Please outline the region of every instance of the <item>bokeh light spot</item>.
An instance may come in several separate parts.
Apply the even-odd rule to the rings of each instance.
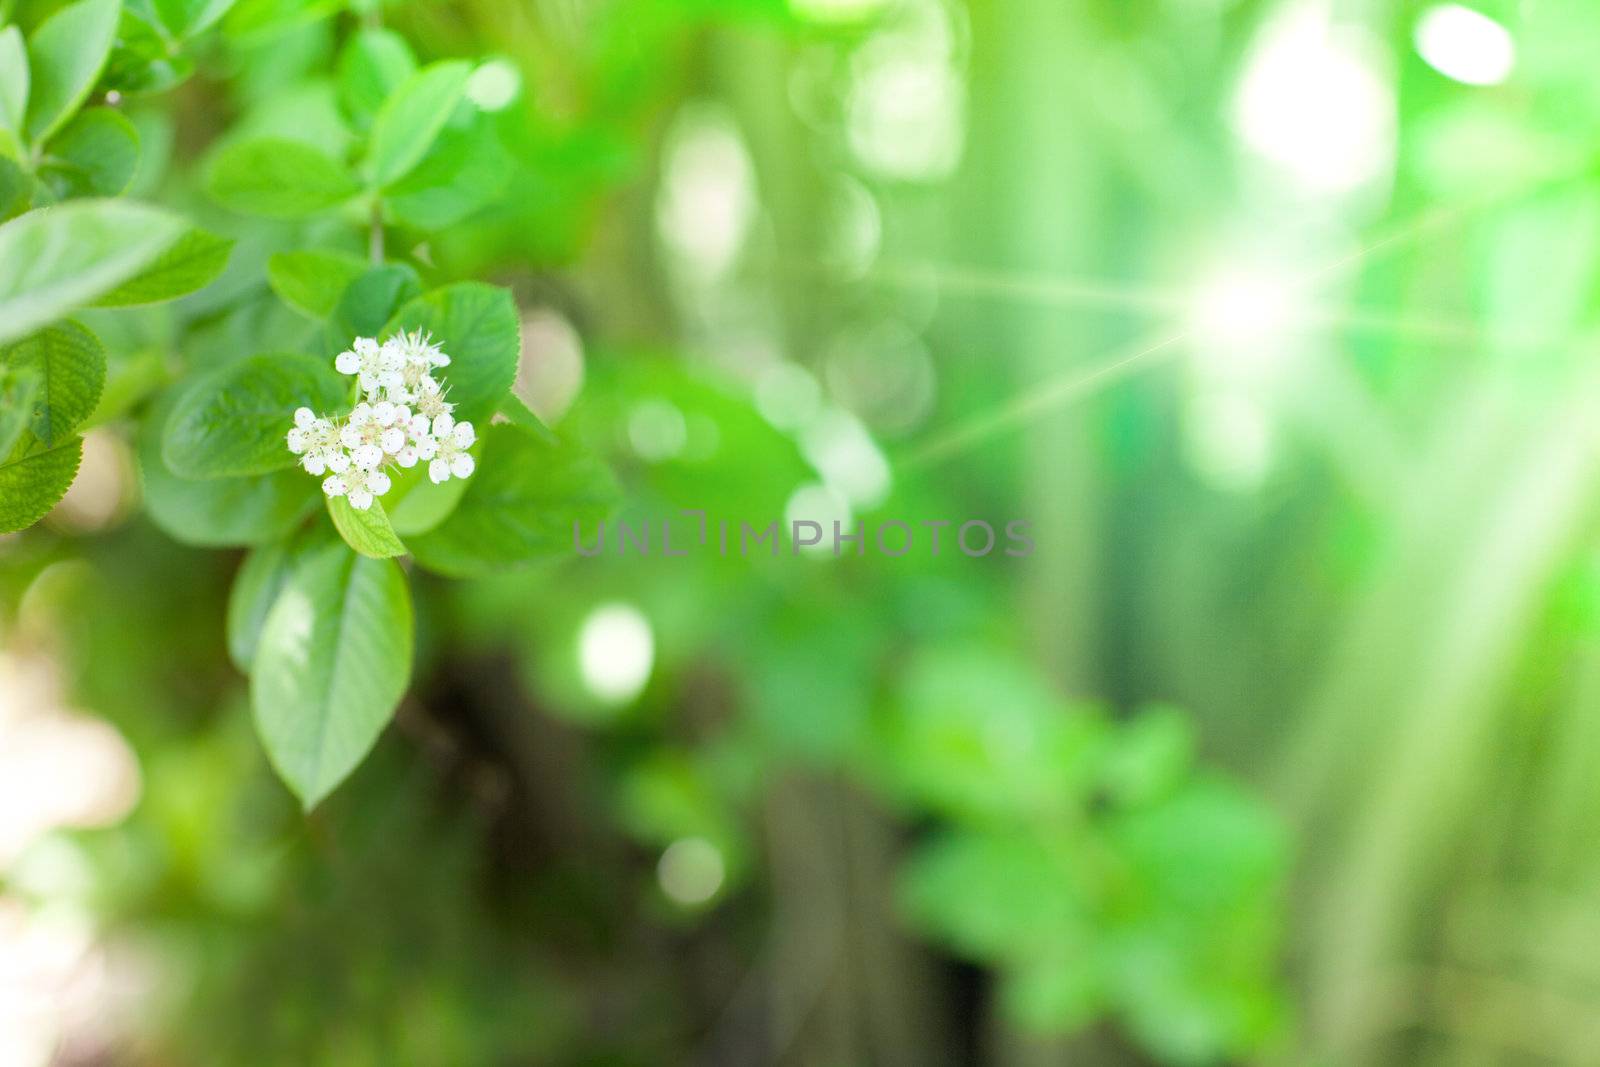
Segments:
[[[641,401],[633,406],[628,419],[628,436],[634,451],[643,459],[650,462],[661,462],[677,457],[683,450],[688,439],[688,427],[681,411],[668,401],[654,398]]]
[[[1442,4],[1425,10],[1415,26],[1414,41],[1417,52],[1426,63],[1444,76],[1468,85],[1483,86],[1499,84],[1508,78],[1515,64],[1515,44],[1508,30],[1488,16],[1457,4]]]
[[[654,635],[647,618],[635,606],[624,603],[609,603],[595,608],[582,623],[578,638],[578,659],[580,672],[586,686],[594,696],[607,703],[622,704],[632,700],[642,691],[650,676],[654,658]]]
[[[483,111],[492,112],[502,110],[510,104],[521,90],[522,81],[520,72],[509,60],[498,58],[483,63],[469,77],[465,90],[467,97]]]
[[[1384,47],[1354,26],[1330,26],[1325,15],[1312,5],[1300,4],[1277,16],[1263,28],[1253,47],[1234,100],[1233,126],[1252,151],[1282,169],[1299,186],[1316,193],[1344,193],[1386,175],[1395,154],[1396,103]]]
[[[657,869],[659,884],[666,895],[680,905],[691,906],[703,904],[715,896],[722,886],[725,878],[725,865],[721,852],[711,842],[699,837],[688,837],[673,842],[662,854]]]

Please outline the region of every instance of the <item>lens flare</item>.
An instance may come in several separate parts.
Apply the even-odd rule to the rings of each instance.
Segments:
[[[1484,14],[1456,4],[1444,4],[1428,8],[1417,22],[1413,39],[1417,52],[1426,63],[1444,76],[1467,85],[1484,86],[1500,84],[1509,77],[1515,64],[1515,45],[1509,30]]]

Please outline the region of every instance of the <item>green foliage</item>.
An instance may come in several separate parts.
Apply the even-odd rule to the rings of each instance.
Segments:
[[[277,218],[296,218],[323,212],[346,201],[360,190],[355,180],[342,165],[314,146],[277,137],[237,141],[224,147],[211,161],[206,177],[206,190],[219,204],[237,212]]]
[[[349,286],[366,272],[367,264],[359,257],[341,252],[311,249],[276,253],[270,258],[267,269],[269,282],[274,292],[288,305],[314,319],[322,319],[331,315]]]
[[[315,806],[361,762],[394,712],[409,682],[413,635],[412,608],[404,576],[395,562],[355,556],[341,544],[314,550],[296,564],[263,620],[251,670],[251,701],[257,727],[271,761],[308,810]]]
[[[0,226],[0,262],[9,266],[0,279],[0,343],[10,342],[96,300],[139,274],[178,238],[183,228],[181,221],[165,211],[143,205],[116,201],[85,201],[66,204],[48,211],[30,212]]]
[[[19,28],[15,26],[0,27],[0,130],[7,134],[14,143],[24,135],[29,90],[29,72],[25,41]]]
[[[57,324],[0,350],[0,365],[33,375],[39,386],[34,397],[30,430],[44,447],[51,448],[63,442],[95,409],[105,384],[106,366],[104,351],[99,341],[83,326],[69,320]]]
[[[505,191],[514,164],[489,123],[478,119],[463,127],[446,127],[428,153],[409,174],[386,189],[384,199],[390,213],[399,224],[427,231],[440,230],[461,221],[494,202]]]
[[[189,480],[171,473],[162,457],[162,445],[170,416],[185,388],[172,389],[152,407],[140,430],[138,456],[144,502],[152,521],[173,538],[187,544],[203,546],[253,545],[268,543],[287,536],[316,509],[321,495],[315,483],[296,468],[252,477],[229,477]]]
[[[0,498],[0,533],[21,529],[40,519],[63,497],[75,477],[82,455],[82,440],[74,432],[95,411],[105,384],[106,366],[104,350],[94,335],[81,325],[67,319],[20,341],[0,348],[0,369],[8,408],[0,422]]]
[[[406,176],[424,156],[460,102],[472,65],[463,61],[441,61],[418,70],[403,81],[389,95],[374,118],[368,150],[363,169],[372,185],[384,188]]]
[[[354,35],[345,46],[338,63],[338,82],[339,102],[346,116],[357,130],[366,130],[392,93],[416,71],[417,64],[410,47],[402,37],[392,31],[379,28],[365,28]]]
[[[510,389],[515,376],[520,347],[520,326],[515,306],[508,291],[480,283],[457,283],[420,296],[401,307],[385,328],[385,334],[419,330],[432,336],[453,360],[445,372],[450,384],[450,399],[456,406],[456,418],[476,422],[486,420]]]
[[[25,528],[42,518],[63,497],[73,481],[82,457],[82,438],[72,437],[52,446],[43,446],[25,434],[0,463],[0,534]]]
[[[361,555],[373,558],[389,558],[405,554],[408,549],[396,534],[381,502],[375,500],[367,509],[355,509],[344,496],[328,497],[327,507],[334,526],[347,545]]]
[[[344,403],[348,385],[327,363],[298,353],[268,353],[242,359],[227,365],[196,381],[176,406],[163,435],[162,456],[165,466],[179,476],[190,479],[224,478],[263,474],[296,464],[283,440],[298,407],[325,412]]]
[[[9,455],[24,432],[28,430],[35,411],[35,400],[43,384],[43,378],[36,369],[0,366],[0,455]]]
[[[39,522],[72,486],[93,426],[92,476],[42,530],[0,543],[0,632],[63,651],[63,703],[107,714],[138,749],[144,792],[126,830],[72,843],[65,871],[105,865],[128,887],[106,924],[156,919],[198,1001],[174,1045],[129,1043],[133,1061],[330,1063],[657,1062],[725,1058],[751,1001],[801,1015],[777,1028],[796,1063],[868,1055],[857,1033],[809,1035],[857,1017],[906,1062],[937,1061],[945,1035],[853,982],[937,998],[956,959],[986,969],[967,1031],[1097,1035],[1058,1058],[1094,1062],[1102,1040],[1175,1065],[1258,1059],[1286,1025],[1277,972],[1288,842],[1257,798],[1197,764],[1198,732],[1247,685],[1217,683],[1176,654],[1160,682],[1207,718],[1159,705],[1122,719],[1060,697],[1055,677],[1142,699],[1127,671],[1068,670],[1054,661],[1145,636],[1094,632],[1079,601],[1114,600],[1143,559],[1049,560],[722,558],[705,543],[690,557],[570,559],[575,527],[589,537],[617,511],[694,542],[683,508],[765,524],[822,481],[859,516],[991,514],[1028,478],[1030,509],[1071,511],[1100,475],[1095,459],[1044,438],[1023,464],[986,456],[969,483],[893,463],[880,487],[850,482],[907,441],[923,404],[953,417],[1051,366],[1092,328],[1040,339],[932,289],[901,301],[860,273],[873,255],[917,254],[916,225],[936,203],[916,175],[877,183],[862,144],[886,141],[891,168],[948,139],[988,173],[984,256],[1045,264],[1072,240],[1013,211],[1030,203],[1046,221],[1065,213],[1054,157],[1020,193],[983,108],[1028,106],[1010,85],[965,93],[955,55],[986,43],[936,5],[888,5],[815,33],[795,4],[620,2],[554,21],[544,9],[296,0],[1,0],[0,103],[0,533]],[[357,339],[422,332],[451,357],[437,372],[457,420],[475,424],[472,474],[433,482],[427,460],[388,466],[393,488],[360,510],[288,447],[296,408],[346,420],[360,394],[333,364]],[[1582,321],[1584,277],[1535,288],[1513,265],[1486,278],[1520,325]],[[1559,244],[1570,268],[1591,245],[1577,201],[1499,234],[1517,249]],[[877,100],[883,56],[914,59],[927,88],[908,110]],[[1156,122],[1144,61],[1115,46],[1108,68]],[[598,1005],[662,1021],[614,1038],[580,1025]],[[927,370],[921,335],[996,356]],[[1244,554],[1197,540],[1172,572]],[[975,118],[931,137],[932,111],[953,101]],[[720,978],[748,967],[774,988],[748,998]],[[140,489],[109,498],[126,442]],[[859,424],[868,448],[849,454],[823,430]],[[921,21],[879,37],[877,17]],[[1088,171],[1098,189],[1145,188]],[[834,273],[837,244],[862,262]]]
[[[331,317],[328,348],[342,348],[352,336],[373,336],[386,332],[383,327],[400,305],[420,292],[420,284],[416,271],[408,265],[386,263],[370,267],[346,287],[340,297]]]
[[[390,497],[388,518],[395,533],[401,536],[410,536],[424,533],[435,528],[451,514],[470,484],[470,479],[453,478],[442,483],[434,483],[426,477],[424,465],[419,465],[411,470],[402,472]],[[473,450],[481,456],[481,445]]]
[[[493,426],[486,432],[480,465],[450,515],[438,526],[409,540],[410,549],[420,564],[431,570],[454,577],[489,576],[530,560],[546,558],[570,551],[575,522],[590,530],[614,508],[617,499],[614,485],[598,459],[572,442],[538,436],[521,426]]]
[[[59,198],[121,195],[126,190],[138,166],[140,145],[136,129],[121,113],[109,108],[91,108],[76,115],[50,142],[48,155],[41,164],[40,175]]]
[[[28,43],[28,71],[31,81],[25,133],[30,141],[41,144],[66,123],[86,99],[109,56],[121,9],[120,0],[80,0],[57,11],[38,28]]]
[[[191,37],[204,31],[220,20],[233,7],[237,0],[150,0],[162,24],[173,37]]]
[[[954,817],[1021,818],[1070,809],[1088,790],[1105,740],[1105,724],[1095,715],[1066,713],[1043,679],[1013,663],[982,652],[949,651],[925,654],[904,680],[899,698],[903,712],[894,721],[896,747],[909,755],[903,764],[904,788],[921,802]]]
[[[189,229],[138,274],[96,300],[93,306],[105,308],[131,307],[160,303],[193,293],[208,286],[220,276],[227,265],[235,241],[200,229]]]
[[[228,600],[225,630],[229,656],[236,668],[243,673],[249,672],[267,615],[279,596],[300,557],[288,540],[279,540],[254,548],[246,556],[235,577]]]
[[[1282,1026],[1282,1010],[1271,994],[1276,942],[1265,922],[1283,888],[1284,832],[1256,800],[1229,785],[1193,769],[1188,722],[1169,709],[1149,709],[1125,724],[1110,724],[1093,708],[1065,708],[1019,665],[975,652],[926,654],[903,681],[899,727],[910,732],[911,793],[947,812],[960,826],[918,847],[904,875],[901,904],[914,922],[964,955],[1002,968],[1006,1006],[1021,1023],[1044,1032],[1073,1031],[1109,1010],[1167,1061],[1208,1064],[1258,1046]]]

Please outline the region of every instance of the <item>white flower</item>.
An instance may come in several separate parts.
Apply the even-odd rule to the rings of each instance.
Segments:
[[[286,432],[286,444],[307,472],[323,478],[322,487],[327,496],[345,496],[352,506],[363,511],[392,487],[386,468],[391,463],[408,469],[427,461],[429,478],[436,483],[472,475],[476,463],[468,451],[476,441],[472,424],[453,420],[454,404],[446,400],[447,387],[431,376],[434,369],[450,365],[450,359],[424,332],[396,334],[381,344],[372,338],[355,338],[350,349],[337,355],[334,365],[342,373],[357,376],[365,398],[343,419],[320,417],[307,407],[295,410],[293,427]]]
[[[448,415],[454,411],[454,404],[445,400],[445,390],[437,381],[430,377],[423,377],[412,396],[412,401],[417,411],[431,420],[441,415]]]
[[[432,340],[430,335],[419,330],[395,335],[385,342],[385,346],[391,346],[406,366],[418,366],[425,370],[450,365],[451,359]]]
[[[399,352],[370,338],[356,338],[350,350],[340,353],[334,361],[339,373],[356,375],[363,391],[371,398],[381,390],[399,388],[402,383],[401,369],[405,362]]]
[[[323,490],[328,497],[345,496],[352,507],[358,510],[368,510],[376,497],[382,496],[391,488],[392,482],[388,475],[380,470],[366,470],[358,467],[341,476],[331,476],[323,481]]]
[[[287,432],[287,444],[292,453],[299,455],[305,452],[311,441],[311,430],[316,426],[317,420],[315,415],[309,408],[302,406],[294,414],[295,425]]]
[[[392,381],[384,387],[388,399],[404,404],[414,403],[425,390],[435,393],[439,391],[438,383],[430,378],[432,369],[449,365],[450,357],[442,352],[432,341],[430,336],[420,331],[395,334],[383,343],[384,350],[398,366],[398,381]]]
[[[408,469],[414,466],[420,460],[431,460],[437,452],[437,442],[432,435],[430,419],[422,414],[410,415],[403,425],[405,440],[403,446],[395,452],[395,460],[401,466]]]
[[[351,460],[357,467],[368,470],[375,469],[400,450],[406,443],[405,431],[395,424],[405,410],[383,400],[375,405],[364,402],[358,404],[341,430],[340,439],[343,446],[350,451]]]
[[[302,459],[301,466],[310,474],[320,476],[326,471],[331,471],[335,474],[342,474],[350,468],[351,456],[342,450],[334,449],[316,455],[308,454]]]
[[[330,419],[316,417],[309,408],[301,407],[295,412],[295,426],[287,432],[287,446],[293,454],[301,456],[301,466],[310,473],[318,475],[329,469],[340,471],[347,462],[341,449],[340,428]]]
[[[443,483],[451,477],[465,478],[471,475],[475,468],[475,461],[467,451],[475,441],[475,433],[470,422],[455,423],[450,415],[446,414],[434,418],[431,428],[437,444],[437,455],[430,461],[428,471],[430,479],[435,483]]]

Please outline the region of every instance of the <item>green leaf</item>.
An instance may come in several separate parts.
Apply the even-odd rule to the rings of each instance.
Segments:
[[[311,145],[283,138],[264,138],[232,142],[213,157],[206,173],[206,189],[215,201],[237,212],[279,218],[294,218],[314,214],[338,205],[358,192],[360,187],[341,164]]]
[[[462,129],[446,128],[426,156],[408,175],[385,191],[384,201],[393,218],[401,224],[424,230],[436,230],[450,226],[492,202],[504,189],[512,172],[511,160],[489,122],[477,121]]]
[[[333,544],[324,527],[317,528],[259,545],[248,554],[236,575],[230,593],[226,615],[226,639],[230,659],[242,673],[248,674],[252,666],[262,627],[269,612],[297,564],[311,552]]]
[[[345,348],[355,336],[378,336],[399,305],[415,296],[420,289],[420,281],[414,269],[406,264],[380,264],[371,268],[348,286],[338,302],[330,324],[333,334],[329,339],[330,345]]]
[[[435,528],[451,514],[463,495],[471,479],[452,478],[442,483],[434,483],[426,475],[426,463],[419,463],[416,467],[400,472],[394,479],[394,487],[390,495],[389,516],[390,524],[398,535],[407,536],[424,533]]]
[[[309,811],[362,762],[391,718],[408,684],[412,658],[413,623],[411,602],[404,577],[396,562],[357,556],[341,543],[312,552],[294,569],[263,623],[251,675],[250,693],[256,726],[273,766]]]
[[[0,223],[21,214],[30,206],[35,189],[35,180],[16,162],[0,152]]]
[[[74,436],[52,448],[38,450],[35,439],[25,434],[5,461],[0,462],[0,533],[14,532],[30,526],[50,511],[71,486],[82,458],[82,439]]]
[[[417,68],[416,60],[404,38],[389,29],[368,28],[360,31],[351,39],[340,57],[338,69],[338,94],[340,106],[358,129],[367,129],[385,101]]]
[[[285,537],[318,507],[322,496],[317,479],[297,468],[251,477],[194,480],[180,479],[167,468],[161,456],[164,433],[170,414],[185,390],[172,390],[155,403],[140,430],[138,452],[144,507],[154,523],[177,541],[198,546],[247,545],[265,543]]]
[[[19,28],[13,25],[0,30],[0,128],[19,135],[24,131],[29,89],[29,69],[25,43]]]
[[[422,159],[460,102],[471,70],[471,64],[458,60],[448,60],[431,64],[412,75],[391,94],[375,117],[364,171],[373,185],[382,188],[402,178]]]
[[[897,769],[900,785],[922,806],[959,818],[998,823],[1022,818],[1032,813],[1070,811],[1092,791],[1108,729],[1104,717],[1087,709],[1071,714],[1042,674],[1022,659],[977,646],[932,648],[912,658],[903,671],[894,707],[895,743],[908,756]]]
[[[200,229],[191,229],[180,237],[140,273],[94,302],[96,307],[128,307],[164,302],[198,291],[215,281],[226,268],[235,241]]]
[[[1038,838],[1021,829],[1004,825],[991,832],[954,832],[929,840],[914,851],[903,869],[897,895],[900,909],[918,929],[934,936],[964,956],[990,962],[1027,957],[1052,949],[1080,949],[1078,964],[1093,969],[1097,960],[1081,951],[1096,934],[1088,891],[1093,882],[1082,868],[1087,858]]]
[[[218,21],[233,7],[237,0],[153,0],[153,6],[162,23],[173,36],[180,38],[191,37],[202,32]]]
[[[347,288],[367,271],[368,263],[359,257],[348,253],[319,249],[274,254],[268,261],[268,278],[270,286],[285,304],[315,319],[324,319],[331,315]]]
[[[183,224],[172,215],[149,206],[122,201],[83,200],[35,211],[0,225],[0,344],[25,335],[87,304],[139,273],[178,238]]]
[[[515,377],[520,350],[520,323],[509,291],[482,283],[464,282],[437,289],[405,304],[386,327],[385,336],[401,330],[422,330],[429,333],[453,361],[440,372],[459,420],[476,422],[486,419],[507,394]]]
[[[590,529],[609,514],[619,495],[610,471],[596,457],[570,442],[541,440],[522,428],[503,424],[489,427],[484,437],[483,457],[453,512],[441,526],[411,539],[408,546],[418,562],[439,574],[457,577],[486,576],[529,561],[571,552],[575,521]]]
[[[51,448],[67,439],[94,410],[104,387],[106,372],[105,352],[97,337],[76,322],[62,321],[24,340],[0,349],[0,365],[38,376],[39,386],[34,398],[29,428],[44,447]]]
[[[344,496],[327,497],[327,506],[334,525],[346,544],[362,555],[374,558],[386,558],[403,555],[407,548],[395,533],[381,503],[376,500],[365,510],[355,509]]]
[[[304,29],[319,21],[326,19],[346,9],[346,0],[240,0],[233,9],[224,28],[227,37],[231,40],[256,46],[284,37],[292,31]]]
[[[1102,788],[1106,796],[1124,804],[1143,804],[1159,799],[1182,784],[1190,772],[1196,744],[1194,723],[1188,715],[1173,706],[1155,705],[1143,709],[1134,717],[1121,724],[1113,736],[1101,770]]]
[[[45,142],[84,102],[106,63],[114,39],[121,8],[120,0],[81,0],[57,11],[40,25],[29,42],[28,53],[32,87],[27,124],[28,137],[35,143]]]
[[[538,439],[553,443],[559,439],[535,412],[514,392],[508,392],[498,405],[497,412],[513,424],[527,431]]]
[[[269,353],[242,359],[221,368],[201,380],[177,403],[163,437],[162,456],[167,468],[182,478],[200,479],[261,474],[296,465],[297,458],[288,450],[285,439],[297,408],[305,405],[321,415],[348,407],[348,384],[329,362],[299,353]]]
[[[101,107],[82,111],[49,142],[47,155],[41,164],[40,173],[60,199],[119,195],[126,191],[138,167],[140,148],[138,133],[130,121],[117,110]]]
[[[32,419],[35,401],[41,385],[41,377],[34,368],[15,368],[0,365],[0,455],[10,455]]]
[[[176,44],[170,31],[160,24],[157,14],[148,8],[149,0],[129,0],[119,27],[116,44],[101,78],[101,87],[127,95],[147,95],[171,90],[188,79],[194,73],[194,61],[191,55],[175,49]]]
[[[230,659],[241,672],[248,673],[253,660],[261,629],[267,613],[286,582],[291,569],[291,559],[288,542],[276,541],[256,548],[247,555],[232,584],[226,614],[226,641]]]

